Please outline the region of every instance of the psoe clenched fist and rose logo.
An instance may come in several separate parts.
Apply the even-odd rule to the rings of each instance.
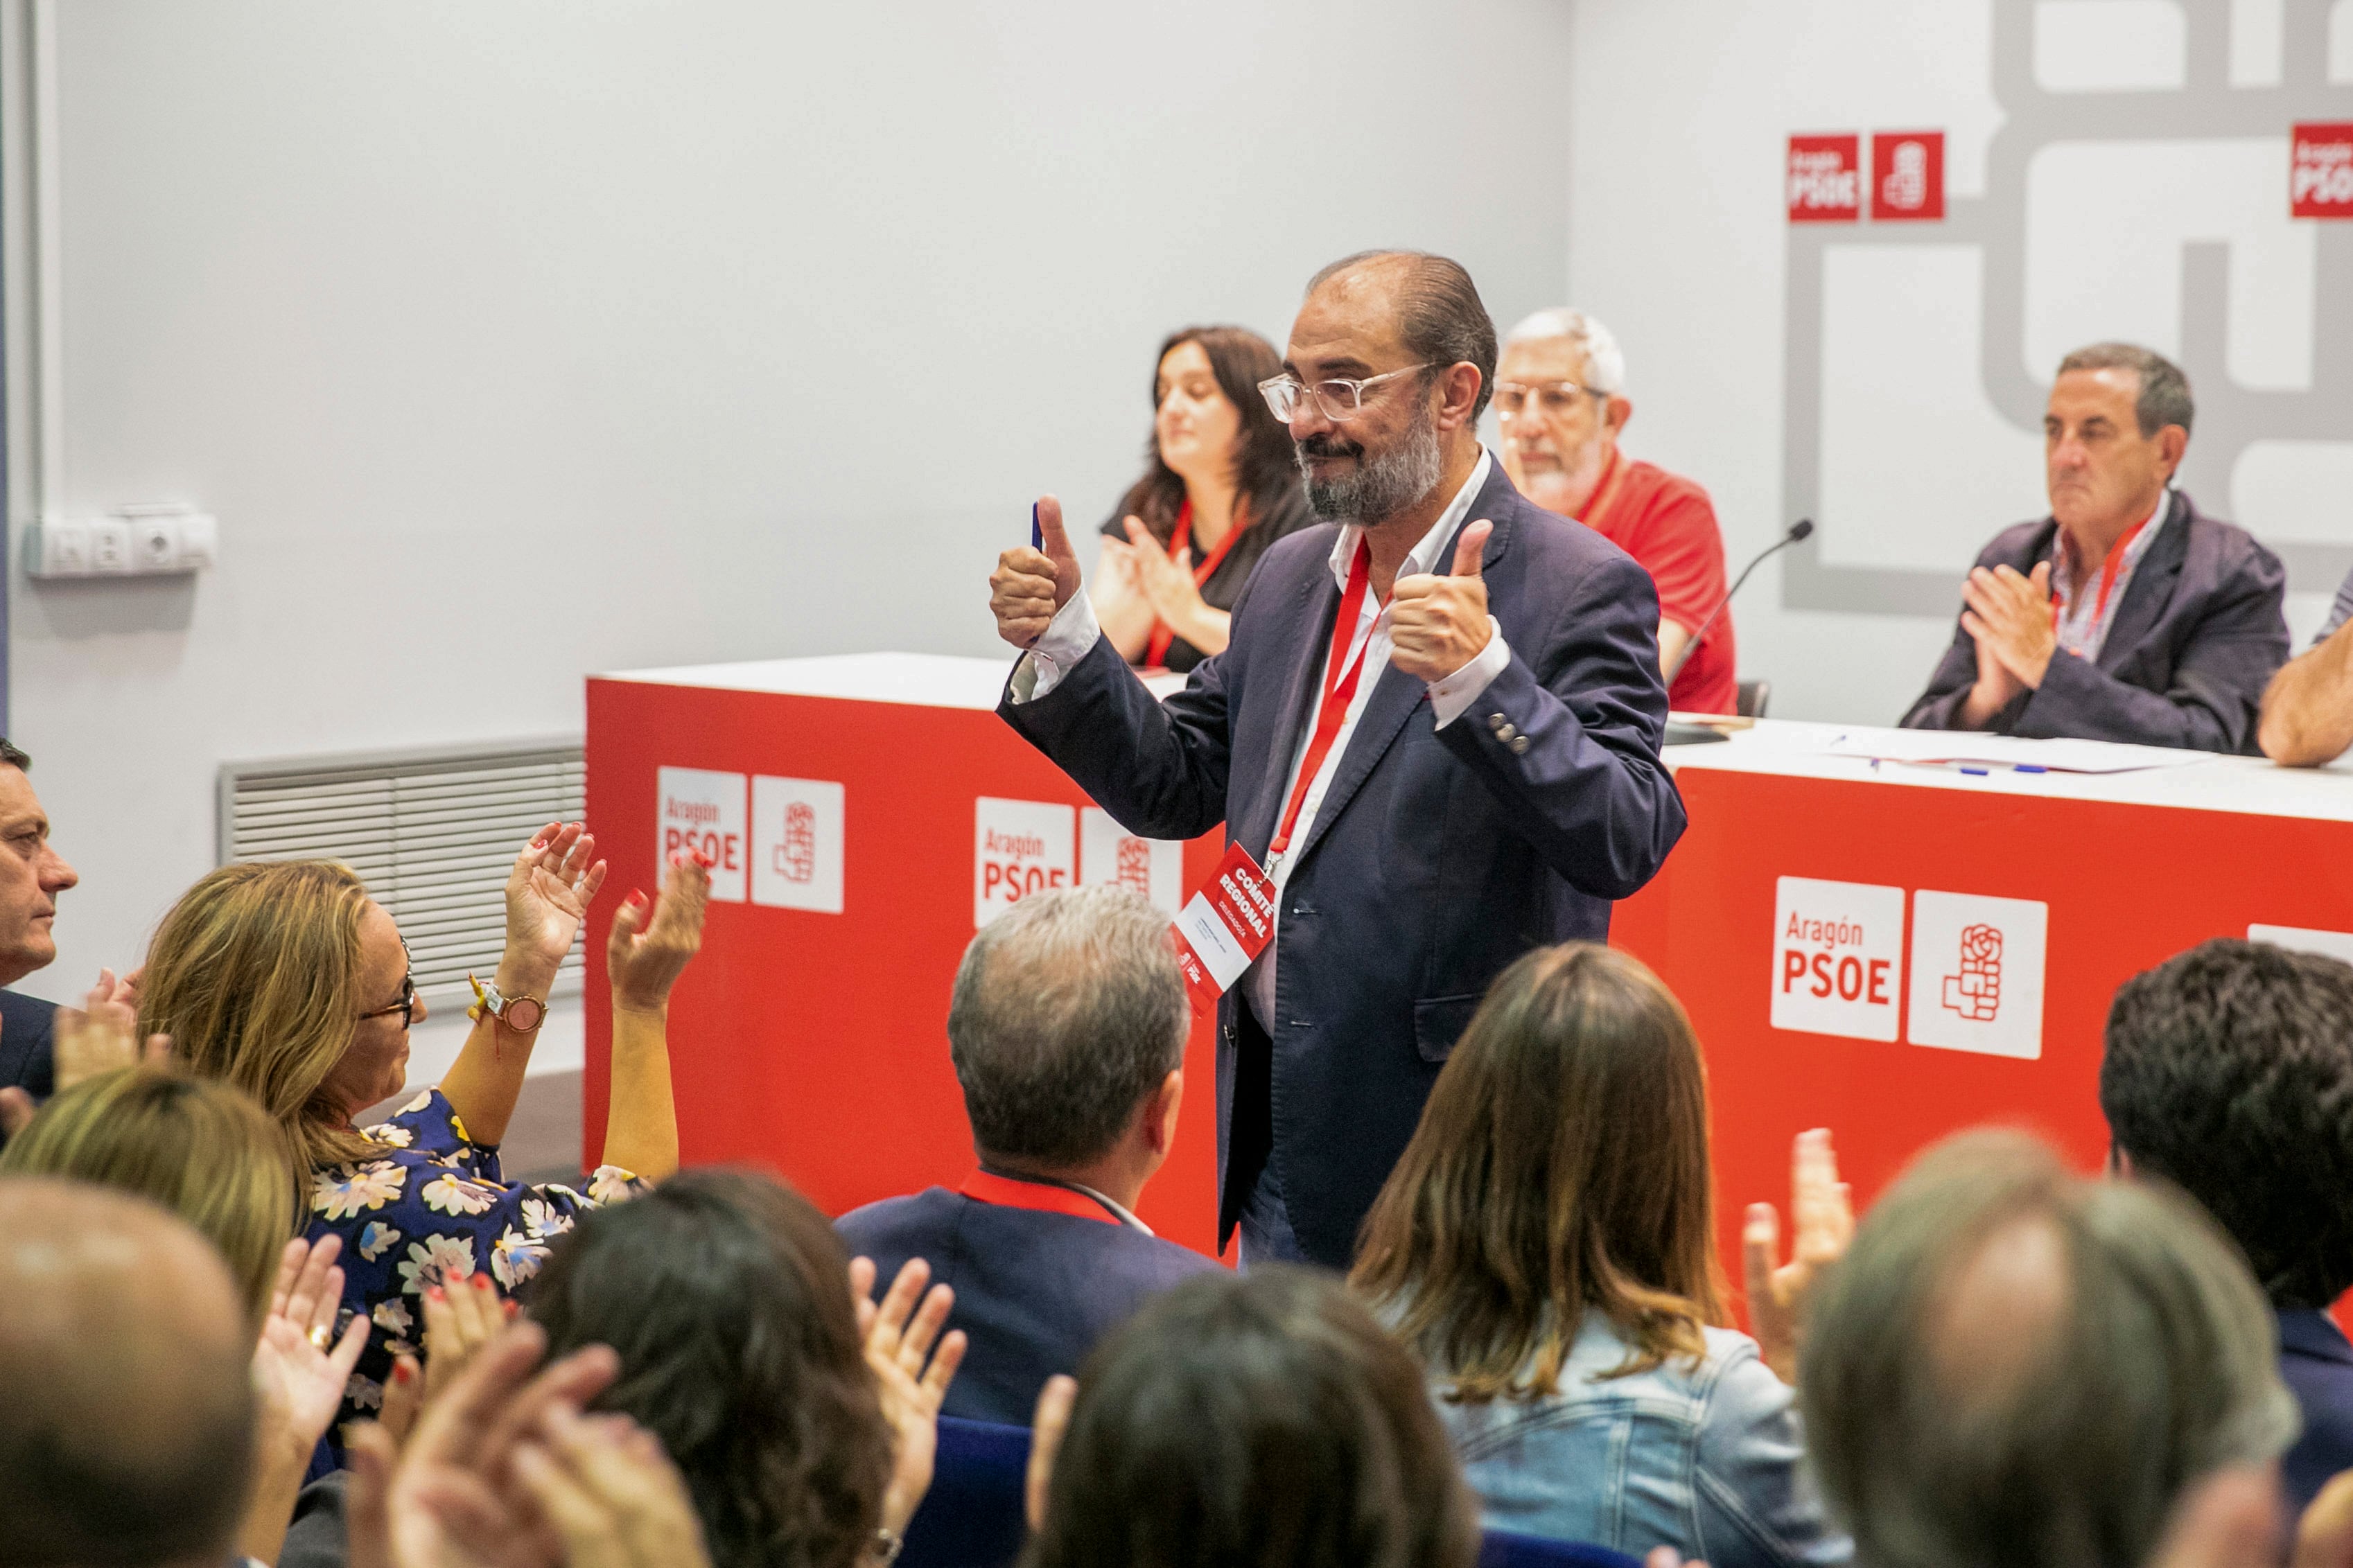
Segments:
[[[1908,943],[1906,890],[1899,887],[1784,877],[1777,882],[1771,1023],[1778,1029],[1840,1036],[2031,1059],[2040,1058],[2048,906],[2040,901],[1921,889],[1909,894]],[[1907,953],[1911,986],[1905,988]]]

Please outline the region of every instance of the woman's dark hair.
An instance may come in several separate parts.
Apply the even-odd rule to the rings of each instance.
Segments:
[[[824,1216],[798,1194],[763,1175],[728,1169],[698,1169],[672,1177],[646,1196],[594,1211],[557,1245],[530,1289],[530,1315],[548,1331],[551,1358],[595,1342],[613,1347],[622,1373],[596,1406],[627,1414],[659,1439],[689,1484],[715,1568],[849,1568],[872,1542],[892,1460],[876,1384],[865,1363],[847,1279],[848,1257]]]
[[[1232,458],[1237,499],[1247,506],[1248,521],[1263,521],[1282,508],[1288,492],[1297,491],[1302,482],[1288,426],[1274,418],[1257,389],[1259,383],[1282,373],[1282,360],[1271,344],[1253,331],[1239,326],[1195,326],[1169,334],[1153,359],[1152,403],[1156,415],[1159,404],[1159,367],[1171,351],[1187,342],[1198,343],[1208,357],[1219,389],[1240,416]],[[1113,517],[1137,516],[1164,545],[1169,539],[1187,493],[1185,480],[1160,458],[1155,430],[1146,436],[1146,472],[1123,498]]]
[[[1030,1542],[1024,1568],[1471,1568],[1480,1546],[1474,1509],[1417,1365],[1333,1276],[1271,1266],[1238,1278],[1220,1272],[1197,1277],[1151,1302],[1090,1356],[1050,1484],[1045,1523]]]
[[[1594,943],[1568,943],[1527,953],[1497,978],[1438,1079],[1415,1134],[1369,1213],[1352,1283],[1378,1307],[1394,1310],[1398,1335],[1466,1401],[1551,1394],[1588,1310],[1603,1313],[1630,1347],[1618,1376],[1704,1354],[1704,1324],[1724,1321],[1713,1222],[1705,1076],[1696,1040],[1680,1004],[1638,960]]]

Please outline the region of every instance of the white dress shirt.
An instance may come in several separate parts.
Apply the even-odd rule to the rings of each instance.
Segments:
[[[1309,788],[1289,843],[1294,851],[1303,844],[1392,651],[1392,608],[1366,593],[1347,650],[1352,658],[1362,647],[1365,665],[1338,731]],[[1013,672],[1010,695],[1017,705],[1046,696],[1102,635],[1084,590],[1075,593]],[[1469,664],[1427,687],[1437,728],[1443,729],[1469,708],[1510,662],[1511,653],[1498,623],[1490,616],[1490,642]],[[1493,459],[1484,447],[1466,481],[1399,567],[1397,576],[1448,573],[1452,563],[1440,556],[1492,472]],[[1243,980],[1261,1026],[1274,1030],[1274,977],[1282,899],[1296,854],[1286,854],[1272,868],[1277,931]],[[1351,522],[1342,527],[1330,556],[1331,570],[1343,593],[1364,528]],[[1277,810],[1277,830],[1296,784],[1314,728],[1315,714],[1310,712],[1296,742]],[[1329,647],[1318,665],[1314,689],[1320,697],[1330,672]]]

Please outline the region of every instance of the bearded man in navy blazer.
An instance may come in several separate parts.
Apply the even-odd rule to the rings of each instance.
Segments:
[[[1466,271],[1444,258],[1393,250],[1352,256],[1315,275],[1294,324],[1282,374],[1261,389],[1291,432],[1319,525],[1271,546],[1233,609],[1231,643],[1163,705],[1099,634],[1054,497],[1038,503],[1043,548],[1005,552],[990,582],[999,633],[1022,650],[998,711],[1133,833],[1188,839],[1218,825],[1272,874],[1274,939],[1219,1005],[1220,1246],[1240,1226],[1245,1264],[1293,1258],[1345,1268],[1364,1215],[1412,1132],[1431,1084],[1493,975],[1535,945],[1607,936],[1610,906],[1654,875],[1685,825],[1682,803],[1658,753],[1667,706],[1656,654],[1657,598],[1647,573],[1602,536],[1525,502],[1474,434],[1497,363],[1496,331]]]

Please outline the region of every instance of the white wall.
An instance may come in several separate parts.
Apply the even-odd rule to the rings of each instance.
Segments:
[[[2201,413],[2183,484],[2208,511],[2242,521],[2291,558],[2290,627],[2308,636],[2353,545],[2353,314],[2321,311],[2328,289],[2353,290],[2353,225],[2290,221],[2285,207],[2287,124],[2352,116],[2353,5],[2278,0],[1578,0],[1572,55],[1570,293],[1624,341],[1636,409],[1628,447],[1700,479],[1714,491],[1736,566],[1787,524],[1789,465],[1804,449],[1785,390],[1793,280],[1780,171],[1793,132],[1945,130],[1948,222],[1822,229],[1820,413],[1819,562],[1834,569],[1908,574],[1935,614],[1871,614],[1860,588],[1839,609],[1786,609],[1779,566],[1761,570],[1737,606],[1743,673],[1773,678],[1777,716],[1891,723],[1916,695],[1950,636],[1960,574],[2000,526],[2043,512],[2039,399],[2065,348],[2115,333],[2189,358]],[[2192,247],[2227,247],[2222,287],[2184,281]],[[1994,50],[2003,24],[2024,44],[2004,103]],[[1994,273],[2011,268],[2023,309],[2005,317]],[[2298,46],[2326,25],[2328,50]]]
[[[1557,0],[1431,6],[1410,0],[1207,0],[1184,7],[1013,5],[430,0],[111,0],[59,5],[68,514],[184,500],[219,516],[222,563],[195,584],[29,584],[12,573],[12,736],[36,754],[36,781],[86,881],[63,906],[60,963],[32,987],[67,995],[100,963],[126,963],[173,895],[214,861],[213,785],[220,761],[575,731],[584,671],[873,647],[988,653],[984,574],[1041,488],[1094,516],[1132,476],[1146,427],[1150,348],[1178,323],[1238,319],[1280,339],[1309,271],[1368,244],[1427,246],[1461,258],[1504,322],[1558,294],[1567,221],[1570,7]]]

